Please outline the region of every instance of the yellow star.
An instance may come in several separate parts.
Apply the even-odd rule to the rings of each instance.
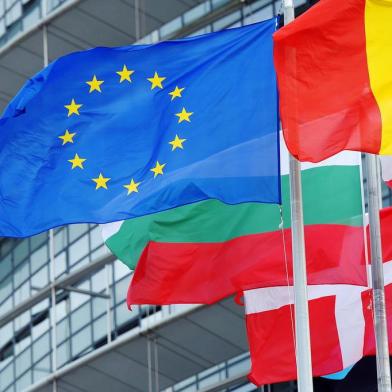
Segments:
[[[68,108],[68,117],[69,117],[73,114],[79,115],[79,108],[84,105],[80,104],[76,104],[75,100],[73,98],[71,102],[69,105],[64,105],[67,110]]]
[[[92,181],[94,181],[96,184],[96,190],[100,188],[108,189],[107,186],[107,182],[112,179],[110,178],[106,178],[100,173],[98,178],[93,178]]]
[[[101,87],[100,87],[103,82],[105,81],[97,80],[96,75],[94,75],[92,80],[86,82],[90,87],[89,93],[96,91],[101,92]]]
[[[70,169],[73,169],[77,167],[84,169],[83,164],[86,160],[87,159],[81,158],[77,155],[79,154],[75,154],[74,158],[69,160],[68,161],[72,163],[72,168]]]
[[[130,181],[129,185],[123,185],[128,191],[127,195],[129,195],[134,192],[138,192],[138,186],[139,186],[141,182],[135,183],[133,178],[132,177],[131,182]]]
[[[171,95],[171,101],[172,101],[177,97],[182,97],[181,92],[182,94],[182,91],[186,88],[179,88],[177,85],[174,90],[170,92],[169,91],[169,95]]]
[[[172,151],[173,151],[177,148],[183,149],[183,142],[187,141],[185,140],[187,139],[181,139],[176,135],[174,140],[173,140],[168,143],[172,145]]]
[[[162,164],[160,164],[157,160],[156,165],[154,168],[150,169],[154,174],[154,178],[155,178],[159,175],[163,175],[163,169],[166,165],[166,163]]]
[[[125,64],[122,69],[123,70],[115,72],[120,76],[120,80],[119,82],[121,83],[126,80],[130,82],[131,82],[131,75],[136,71],[132,70],[128,70]]]
[[[73,138],[76,134],[76,132],[74,133],[70,133],[68,132],[70,131],[66,130],[64,135],[57,137],[63,140],[62,145],[65,145],[67,143],[73,143]]]
[[[194,113],[192,112],[187,112],[185,108],[183,107],[182,111],[180,113],[174,114],[179,117],[178,123],[182,123],[180,122],[184,121],[190,122],[190,116]]]
[[[151,90],[152,90],[156,87],[163,88],[162,82],[167,78],[165,77],[159,77],[158,73],[156,72],[155,72],[153,77],[151,78],[147,78],[151,83]]]

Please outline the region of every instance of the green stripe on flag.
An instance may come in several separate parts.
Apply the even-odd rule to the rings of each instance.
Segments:
[[[226,205],[213,199],[149,215],[124,221],[117,232],[106,240],[106,244],[115,255],[133,270],[143,250],[150,240],[159,242],[180,243],[221,242],[245,235],[279,230],[280,218],[279,206],[275,205],[254,203],[247,203],[236,205]],[[302,175],[304,210],[304,218],[305,224],[338,224],[356,226],[362,225],[362,209],[359,166],[342,166],[320,166],[302,171]],[[282,179],[283,213],[284,227],[290,227],[289,179],[286,174]]]

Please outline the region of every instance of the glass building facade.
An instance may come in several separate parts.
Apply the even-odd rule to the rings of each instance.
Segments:
[[[87,267],[110,256],[103,242],[98,225],[80,224],[54,229],[54,267],[50,262],[50,250],[49,232],[22,240],[2,239],[0,243],[0,320],[44,289],[51,289],[51,295],[45,295],[40,301],[25,309],[15,317],[0,325],[0,392],[20,392],[53,373],[54,368],[59,369],[107,344],[139,325],[143,319],[153,313],[171,314],[176,308],[137,307],[130,313],[126,307],[125,297],[130,278],[130,271],[118,261],[104,263],[90,272]],[[254,1],[208,0],[199,3],[179,16],[142,37],[137,37],[139,43],[151,43],[180,36],[200,34],[264,20],[280,13],[281,1],[262,0]],[[48,0],[45,8],[42,0],[0,0],[0,47],[12,41],[16,36],[37,24],[43,16],[52,12],[71,0]],[[245,372],[249,367],[249,352],[244,353],[210,368],[168,388],[164,392],[196,391]],[[244,380],[235,385],[221,390],[234,391],[295,391],[294,383],[258,389]],[[83,269],[87,272],[70,286],[51,286],[52,280],[59,281]],[[383,204],[392,205],[391,191],[383,186]],[[295,2],[299,13],[311,5],[311,1],[299,0]]]

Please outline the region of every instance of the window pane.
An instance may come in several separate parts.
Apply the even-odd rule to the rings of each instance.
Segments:
[[[91,328],[92,327],[88,326],[72,337],[72,352],[73,356],[76,356],[91,346],[92,343]]]
[[[21,261],[27,257],[29,249],[28,248],[28,240],[22,240],[15,248],[13,252],[14,254],[14,262],[15,266],[19,264]]]
[[[7,275],[10,273],[12,266],[11,254],[10,254],[4,258],[0,261],[0,281]]]
[[[85,325],[91,320],[90,309],[90,301],[89,301],[82,306],[71,314],[71,327],[73,332],[77,331],[78,330]]]
[[[31,367],[31,348],[28,348],[17,357],[15,361],[16,377],[18,377],[25,371],[29,368]]]
[[[2,303],[12,292],[12,283],[11,276],[7,278],[0,283],[0,303]],[[3,313],[1,309],[0,308],[0,313]]]
[[[70,225],[68,226],[69,232],[69,236],[70,242],[74,241],[75,239],[79,237],[83,234],[88,230],[88,225],[86,224],[73,224],[75,225]]]
[[[33,361],[35,362],[39,360],[46,354],[50,351],[50,336],[49,332],[47,332],[43,335],[33,343]]]
[[[39,269],[40,269],[40,267],[46,263],[48,263],[48,246],[44,245],[31,254],[31,259],[30,257],[31,262],[31,266],[32,272],[33,273]]]
[[[32,287],[37,288],[42,288],[48,285],[49,283],[49,266],[44,266],[46,267],[41,268],[38,272],[33,275],[31,279],[31,283]]]
[[[89,249],[88,248],[88,236],[86,235],[80,239],[70,246],[69,251],[70,265],[74,264],[88,254]]]

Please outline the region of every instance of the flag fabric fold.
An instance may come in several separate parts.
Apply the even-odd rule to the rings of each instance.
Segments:
[[[288,168],[288,153],[283,144],[281,153],[283,210],[283,226],[280,230],[281,219],[279,206],[248,203],[236,206],[228,206],[216,201],[207,201],[139,218],[103,225],[106,244],[117,257],[135,271],[128,293],[128,304],[212,303],[231,294],[251,288],[285,285],[286,281],[286,262],[290,280],[292,275],[289,189]],[[366,284],[364,233],[362,214],[360,165],[360,153],[345,152],[320,164],[303,164],[302,179],[304,194],[304,210],[308,276],[309,284],[337,283]]]
[[[372,292],[368,286],[338,285],[308,285],[308,292],[312,357],[313,376],[320,376],[338,372],[358,362],[365,355],[375,355],[375,346],[372,307]],[[294,299],[293,286],[287,286],[252,289],[244,292],[247,330],[252,364],[249,379],[257,385],[293,380],[297,378],[294,343],[294,312],[293,303]],[[392,233],[392,207],[382,210],[380,214],[381,222],[387,314],[390,351],[392,348],[392,260],[392,244],[390,240]]]
[[[302,161],[320,161],[343,150],[353,150],[379,154],[392,154],[392,78],[390,70],[392,66],[392,25],[390,21],[392,17],[392,4],[387,1],[365,0],[323,0],[294,21],[281,29],[274,36],[274,56],[280,96],[280,114],[286,142],[291,153]]]
[[[141,216],[204,200],[216,199],[229,204],[248,202],[280,203],[279,146],[276,78],[273,63],[272,35],[276,28],[276,19],[271,19],[257,24],[194,37],[148,45],[113,48],[96,48],[71,54],[57,60],[30,80],[9,105],[0,121],[0,236],[28,236],[61,225],[80,222],[103,223]]]

